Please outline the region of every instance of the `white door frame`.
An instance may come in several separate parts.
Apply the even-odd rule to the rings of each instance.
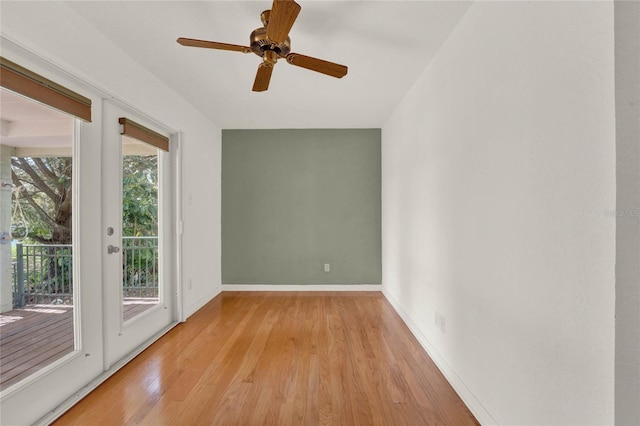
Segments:
[[[76,243],[73,250],[77,252],[75,269],[81,302],[78,322],[81,329],[79,350],[65,357],[20,383],[8,389],[0,395],[0,408],[3,424],[30,424],[45,425],[50,423],[107,379],[130,360],[173,326],[166,327],[109,369],[104,369],[103,354],[104,343],[103,288],[102,276],[103,262],[102,248],[106,247],[103,229],[104,225],[102,214],[102,153],[103,99],[109,99],[127,109],[134,110],[105,90],[42,57],[35,51],[26,48],[2,35],[3,56],[90,98],[92,102],[92,123],[75,123],[74,160],[74,181],[78,186],[73,215],[76,222]],[[171,134],[170,142],[175,148],[172,159],[175,171],[174,210],[175,221],[178,226],[173,234],[175,239],[175,265],[173,278],[177,295],[173,321],[184,321],[184,307],[182,269],[182,157],[181,134],[172,129],[164,129],[166,134]],[[149,117],[144,118],[163,128],[160,124]],[[37,396],[38,405],[32,404]]]
[[[100,130],[75,119],[74,124],[73,157],[73,211],[72,215],[73,227],[73,266],[75,350],[18,383],[4,390],[0,397],[0,406],[3,424],[32,424],[60,404],[62,399],[76,391],[100,373],[102,365],[102,336],[100,332],[102,322],[101,309],[92,309],[92,306],[100,305],[100,290],[91,284],[95,279],[95,271],[99,269],[99,260],[92,246],[97,234],[93,225],[93,217],[87,210],[100,203],[99,179],[95,179],[96,169],[99,176],[100,158],[89,144]],[[38,401],[37,406],[32,405],[34,400]]]
[[[104,369],[108,370],[120,360],[138,348],[159,332],[177,320],[179,287],[176,277],[177,261],[175,240],[177,236],[176,204],[172,201],[176,198],[176,180],[175,167],[177,163],[173,152],[175,148],[170,144],[170,152],[159,154],[159,187],[164,188],[163,193],[159,194],[159,244],[161,256],[161,263],[159,267],[162,282],[158,305],[154,306],[127,322],[123,322],[121,293],[122,285],[122,252],[108,254],[107,249],[108,244],[120,247],[122,242],[121,221],[121,181],[122,145],[118,117],[125,116],[160,133],[170,134],[165,127],[126,106],[114,100],[104,99],[103,104],[103,170],[102,179],[103,201],[102,205],[103,217],[103,265],[104,353]],[[110,237],[106,231],[110,227],[116,231]]]

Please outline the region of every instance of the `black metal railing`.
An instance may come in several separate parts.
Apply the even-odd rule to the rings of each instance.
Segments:
[[[59,304],[71,304],[73,295],[72,256],[71,245],[35,245],[17,244],[13,280],[13,301],[14,307],[20,307],[26,304],[52,303]]]
[[[16,243],[15,257],[12,259],[13,307],[17,308],[29,304],[73,304],[73,282],[72,245],[32,245]],[[158,297],[158,237],[123,237],[122,257],[123,261],[123,297]]]
[[[158,238],[154,236],[152,237],[123,237],[123,297],[158,297]]]

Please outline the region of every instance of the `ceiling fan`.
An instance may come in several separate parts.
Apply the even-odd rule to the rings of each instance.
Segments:
[[[246,46],[185,38],[178,38],[177,43],[186,46],[234,51],[245,53],[252,52],[263,58],[263,62],[259,65],[253,87],[253,91],[260,92],[268,89],[273,67],[279,58],[284,58],[290,64],[338,78],[345,76],[348,70],[346,66],[291,52],[290,39],[288,35],[302,7],[292,0],[274,0],[271,10],[264,11],[261,15],[263,26],[253,31],[250,36],[250,46]]]

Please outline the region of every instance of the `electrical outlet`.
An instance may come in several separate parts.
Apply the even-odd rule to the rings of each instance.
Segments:
[[[330,264],[326,263],[328,264],[324,264],[324,272],[330,272]]]

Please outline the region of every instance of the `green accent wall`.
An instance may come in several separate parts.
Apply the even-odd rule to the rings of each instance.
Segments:
[[[285,129],[281,130],[222,130],[222,284],[381,284],[381,129]],[[330,272],[324,272],[324,264],[330,264]]]

